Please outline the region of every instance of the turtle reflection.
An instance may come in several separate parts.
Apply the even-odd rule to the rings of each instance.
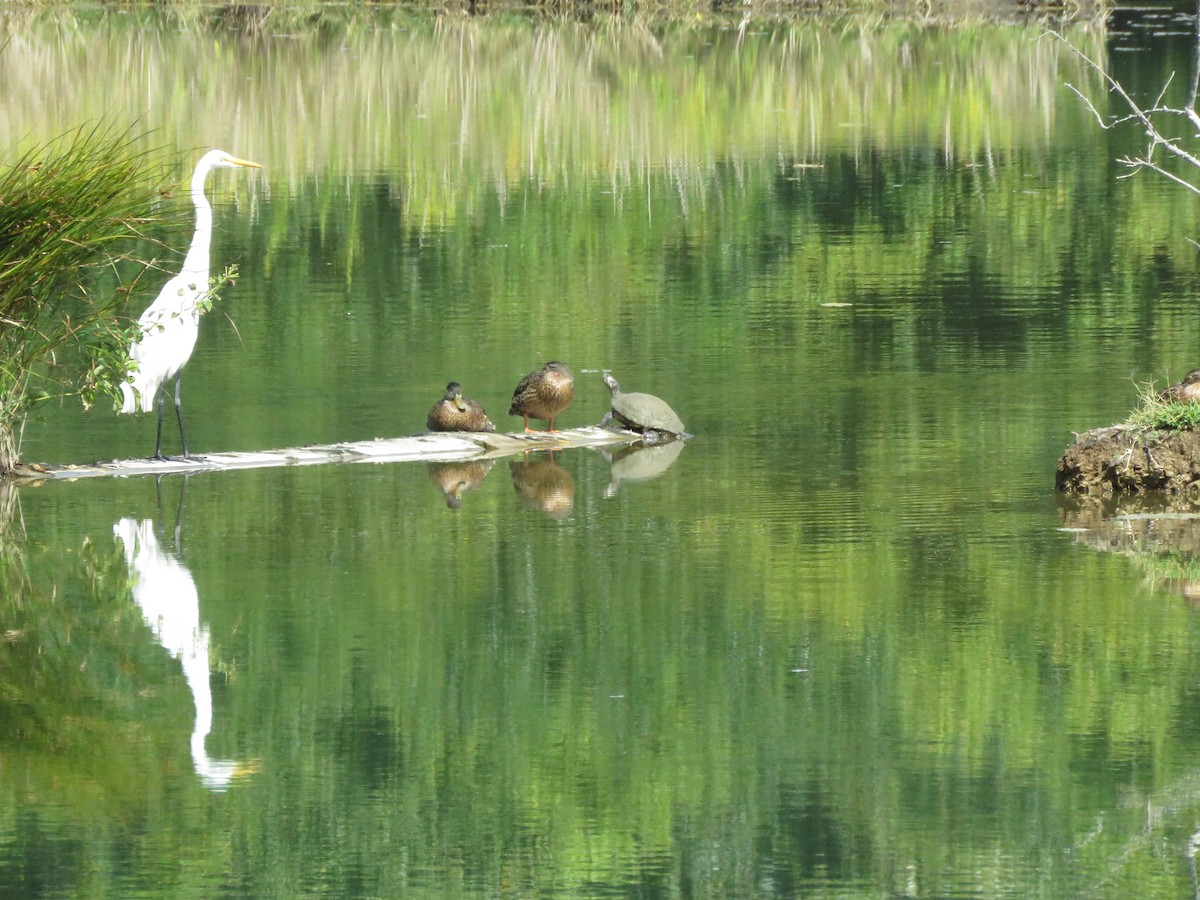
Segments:
[[[526,504],[552,518],[560,518],[568,515],[573,507],[574,481],[569,472],[554,462],[551,454],[549,458],[526,458],[520,461],[510,461],[509,467],[515,490]]]
[[[605,493],[606,498],[617,495],[621,483],[652,480],[663,474],[674,464],[686,445],[683,441],[672,440],[666,443],[651,445],[637,443],[612,453],[607,452],[603,453],[612,464],[611,479]]]
[[[452,462],[431,462],[427,464],[429,480],[443,493],[447,507],[453,509],[460,508],[465,493],[478,487],[494,465],[493,459]]]

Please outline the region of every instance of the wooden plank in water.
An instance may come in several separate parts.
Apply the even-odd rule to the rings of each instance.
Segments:
[[[634,443],[642,438],[639,433],[587,427],[552,433],[545,432],[500,434],[455,432],[432,433],[412,436],[264,451],[214,453],[160,460],[148,458],[116,460],[85,465],[57,465],[23,464],[13,473],[18,477],[30,479],[71,479],[88,477],[178,474],[285,466],[341,463],[421,461],[456,461],[502,457],[522,452]]]

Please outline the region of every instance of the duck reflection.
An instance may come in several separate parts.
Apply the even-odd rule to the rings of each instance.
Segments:
[[[687,444],[681,440],[671,440],[665,443],[650,445],[638,443],[612,453],[604,452],[605,457],[612,463],[611,479],[605,493],[606,498],[616,496],[622,482],[644,481],[656,478],[666,472],[675,462]]]
[[[454,509],[460,508],[465,493],[478,487],[494,465],[494,459],[454,462],[431,462],[427,464],[429,480],[443,493],[447,507]]]
[[[552,518],[563,518],[573,509],[574,481],[569,472],[556,464],[551,456],[545,459],[537,458],[510,462],[509,467],[515,490],[526,504]]]
[[[152,521],[123,518],[113,528],[115,537],[122,542],[129,570],[133,578],[132,595],[144,618],[164,648],[181,663],[195,705],[195,723],[191,738],[191,752],[195,771],[205,786],[214,791],[224,791],[236,777],[254,772],[253,766],[243,766],[233,760],[214,759],[206,753],[206,739],[212,727],[212,701],[209,658],[210,644],[209,629],[200,622],[198,594],[191,573],[159,544]]]

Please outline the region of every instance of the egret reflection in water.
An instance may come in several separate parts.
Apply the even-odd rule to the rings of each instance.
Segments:
[[[206,750],[206,739],[212,727],[212,701],[209,658],[210,640],[208,628],[200,623],[198,595],[192,575],[173,555],[162,548],[154,531],[153,521],[122,518],[113,528],[114,535],[123,543],[127,564],[133,577],[132,596],[147,623],[165,649],[181,663],[195,705],[195,723],[191,738],[191,751],[195,772],[208,789],[223,791],[239,774],[249,774],[254,768],[241,766],[237,761],[210,758]]]

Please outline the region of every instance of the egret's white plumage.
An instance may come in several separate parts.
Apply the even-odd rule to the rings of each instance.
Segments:
[[[208,173],[215,168],[262,167],[257,163],[240,159],[220,150],[211,150],[200,159],[191,178],[190,191],[196,215],[195,231],[180,273],[168,280],[153,303],[144,311],[139,320],[140,333],[131,346],[130,357],[136,362],[121,385],[123,396],[122,413],[150,412],[158,399],[158,434],[155,457],[161,459],[162,388],[172,377],[176,378],[175,402],[184,458],[188,453],[183,428],[179,390],[179,373],[192,354],[197,338],[202,304],[209,288],[210,246],[212,227],[212,209],[204,194],[204,186]]]

